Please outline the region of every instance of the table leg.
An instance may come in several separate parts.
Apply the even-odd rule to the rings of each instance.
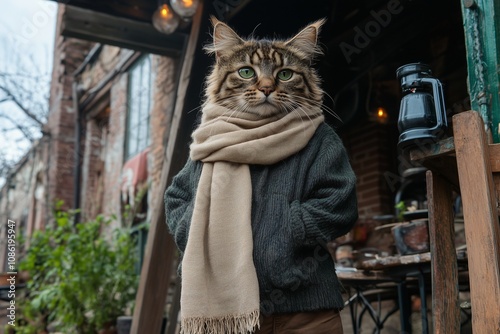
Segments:
[[[350,312],[352,324],[352,326],[354,333],[352,334],[358,334],[359,332],[357,321],[357,313],[355,309],[357,308],[357,304],[356,306],[359,296],[359,291],[357,288],[356,291],[355,296],[350,298],[349,303]]]
[[[422,333],[424,334],[428,334],[429,328],[428,330],[427,308],[426,286],[425,278],[423,273],[420,271],[418,275],[419,287],[419,293],[421,300],[421,309],[422,329]]]
[[[406,283],[404,280],[397,283],[398,289],[398,301],[400,310],[401,332],[405,334],[411,334],[412,330],[410,321],[411,311],[411,305],[409,295],[407,289]]]

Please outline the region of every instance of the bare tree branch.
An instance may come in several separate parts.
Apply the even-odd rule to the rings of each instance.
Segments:
[[[32,135],[30,130],[27,127],[23,126],[16,121],[10,117],[2,114],[0,117],[1,118],[7,119],[9,121],[22,133],[24,137],[32,143],[34,142],[34,139]]]
[[[27,147],[31,146],[36,139],[43,135],[42,130],[43,126],[47,120],[49,111],[50,73],[44,73],[48,67],[40,66],[39,59],[35,60],[34,55],[16,49],[15,45],[0,50],[2,61],[0,65],[0,141],[7,142],[0,148],[0,185],[7,176],[9,171],[26,152]],[[0,44],[9,46],[10,42],[0,36]]]
[[[37,74],[37,75],[21,73],[0,72],[0,78],[7,78],[15,80],[18,79],[27,79],[35,81],[43,80],[49,75],[47,74]]]
[[[7,96],[12,102],[16,104],[21,111],[27,116],[33,120],[41,127],[44,123],[38,119],[38,117],[29,110],[19,101],[17,99],[10,91],[10,90],[3,86],[0,86],[0,89],[4,91]]]

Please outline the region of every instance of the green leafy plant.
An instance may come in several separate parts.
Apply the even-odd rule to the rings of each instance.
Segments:
[[[27,334],[44,332],[49,323],[59,332],[68,333],[96,333],[110,324],[114,323],[117,317],[125,314],[133,308],[138,280],[134,270],[137,260],[135,256],[135,244],[128,228],[118,228],[107,234],[103,233],[113,220],[99,216],[93,220],[73,225],[74,212],[56,211],[54,226],[47,226],[44,231],[38,231],[34,233],[25,257],[20,264],[20,269],[28,272],[30,278],[27,283],[27,296],[21,303],[20,307],[27,311],[26,315],[15,328],[17,333]]]
[[[395,206],[396,211],[397,209],[397,218],[400,222],[404,221],[404,213],[406,209],[406,205],[404,201],[399,201]]]

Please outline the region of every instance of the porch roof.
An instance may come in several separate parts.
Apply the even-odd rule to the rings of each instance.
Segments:
[[[166,35],[157,31],[151,23],[151,18],[157,6],[157,0],[122,0],[108,1],[86,0],[51,0],[66,5],[62,18],[61,31],[62,36],[77,38],[139,51],[176,57],[180,56],[188,33],[188,29],[180,29],[172,34]]]

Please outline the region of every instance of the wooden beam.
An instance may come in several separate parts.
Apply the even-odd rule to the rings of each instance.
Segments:
[[[104,1],[87,0],[52,0],[58,3],[89,10],[118,17],[126,18],[146,22],[150,22],[152,16],[158,5],[158,2],[154,0],[145,1],[137,0]]]
[[[451,187],[441,176],[436,174],[431,171],[427,171],[427,192],[429,216],[429,235],[431,259],[432,287],[432,305],[434,325],[434,333],[439,334],[456,334],[460,333],[460,314],[457,259],[455,247],[454,220],[452,205]]]
[[[95,11],[67,5],[62,21],[61,34],[64,36],[82,39],[139,51],[173,57],[179,57],[184,46],[187,35],[185,33],[175,32],[169,35],[163,34],[158,31],[149,23],[114,16]]]
[[[490,159],[491,169],[493,173],[498,172],[500,172],[500,144],[490,144],[489,147],[490,155]]]
[[[147,241],[146,250],[136,302],[131,330],[131,334],[158,334],[161,330],[161,325],[168,289],[172,275],[172,264],[175,257],[176,246],[167,229],[164,212],[163,194],[169,181],[178,170],[176,167],[178,148],[181,144],[178,139],[185,112],[186,93],[189,85],[195,52],[197,48],[204,8],[203,3],[200,3],[200,7],[194,17],[191,32],[184,55],[179,83],[178,84],[176,102],[168,140],[165,159],[163,163],[162,174],[158,193],[152,195],[155,201],[153,214]],[[167,319],[172,322],[177,319]]]
[[[500,333],[500,229],[497,210],[497,205],[490,162],[490,155],[487,136],[481,116],[477,112],[470,111],[456,114],[453,118],[455,145],[464,217],[464,222],[468,259],[473,331],[477,333]]]

